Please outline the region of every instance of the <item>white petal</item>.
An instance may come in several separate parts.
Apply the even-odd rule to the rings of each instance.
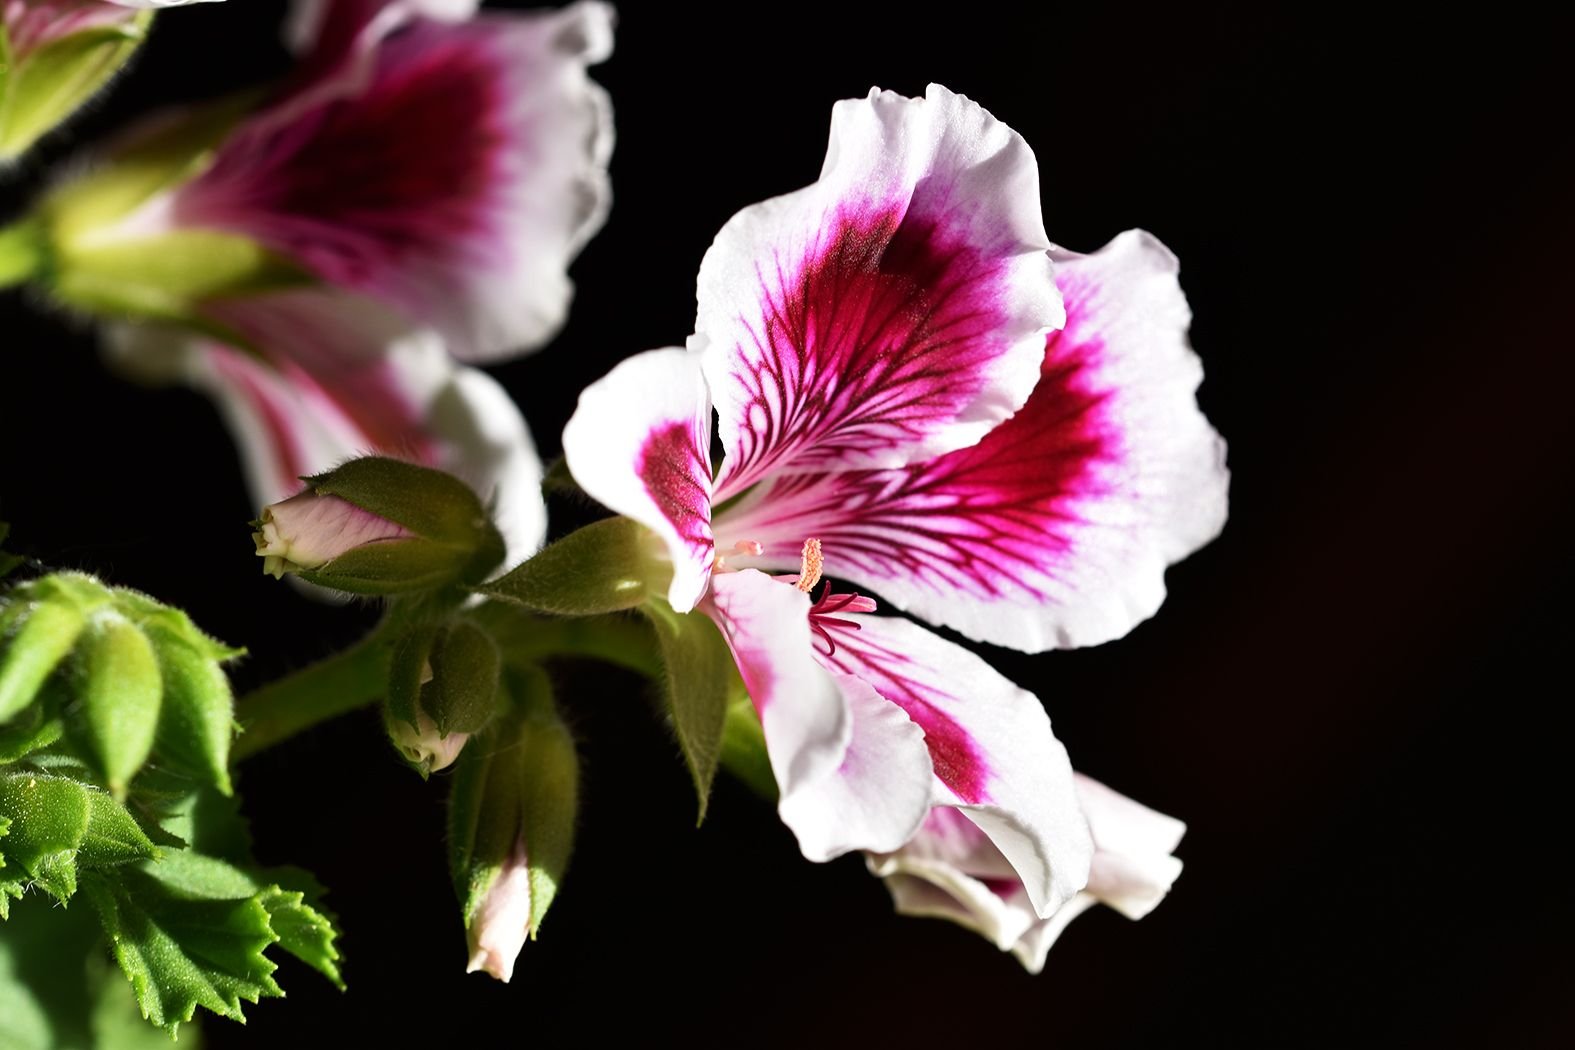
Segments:
[[[1098,902],[1091,894],[1079,893],[1049,917],[1033,925],[1012,949],[1014,954],[1029,972],[1036,974],[1041,972],[1045,964],[1049,950],[1071,921]]]
[[[778,805],[781,818],[795,833],[805,858],[819,862],[857,850],[887,851],[896,849],[913,836],[930,809],[932,768],[923,733],[901,708],[881,697],[868,684],[852,676],[834,676],[851,716],[852,734],[841,764],[833,771],[815,778],[791,794],[784,792]]]
[[[634,355],[581,393],[577,408],[563,432],[564,455],[571,474],[587,493],[612,510],[652,529],[666,545],[674,567],[668,598],[675,611],[688,612],[704,594],[714,555],[710,525],[711,478],[709,462],[711,408],[696,355],[671,347]]]
[[[1082,774],[1075,775],[1078,800],[1088,821],[1097,848],[1086,891],[1133,920],[1142,918],[1164,899],[1182,869],[1182,862],[1171,855],[1185,833],[1185,823],[1146,807]]]

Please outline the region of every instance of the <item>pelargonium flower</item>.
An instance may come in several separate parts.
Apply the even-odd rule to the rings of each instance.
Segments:
[[[905,620],[870,616],[876,603],[862,594],[807,593],[824,571],[971,637],[1032,650],[1110,640],[1152,613],[1163,596],[1163,569],[1218,533],[1226,511],[1223,446],[1193,401],[1201,369],[1186,343],[1188,313],[1172,256],[1148,235],[1129,233],[1088,257],[1053,249],[1042,228],[1036,163],[1024,140],[973,103],[933,84],[922,101],[879,92],[837,105],[822,177],[810,187],[743,210],[724,227],[700,267],[696,337],[687,349],[656,350],[631,358],[586,391],[563,437],[570,471],[591,496],[649,527],[664,543],[673,573],[667,599],[679,612],[700,606],[723,627],[757,709],[782,795],[781,814],[814,860],[857,848],[890,853],[914,835],[934,805],[958,808],[1011,862],[1037,914],[1046,917],[1084,885],[1093,848],[1073,796],[1070,765],[1038,702],[966,651]],[[710,469],[713,404],[724,460]]]
[[[539,547],[544,528],[539,463],[517,410],[488,378],[452,365],[444,357],[489,358],[542,344],[561,325],[572,290],[564,267],[606,217],[611,126],[606,94],[586,77],[586,68],[610,52],[612,13],[604,3],[584,2],[553,12],[475,14],[475,0],[303,0],[294,6],[288,36],[303,54],[296,72],[264,102],[234,117],[234,101],[160,118],[126,138],[99,166],[57,188],[39,209],[55,277],[54,294],[70,306],[142,322],[116,326],[117,361],[145,378],[182,379],[214,394],[244,444],[255,502],[269,504],[296,491],[297,479],[365,451],[397,455],[459,474],[492,499],[515,561]]]
[[[0,0],[0,159],[16,157],[87,101],[130,57],[146,35],[152,9],[178,6],[204,0]]]
[[[1140,804],[1081,774],[1074,776],[1078,801],[1088,820],[1096,848],[1085,889],[1048,917],[1040,918],[1013,866],[977,827],[951,810],[935,809],[915,837],[895,853],[869,855],[869,870],[884,879],[898,913],[949,919],[983,935],[1003,951],[1011,951],[1031,973],[1042,971],[1050,947],[1073,918],[1100,902],[1136,921],[1158,906],[1182,870],[1182,863],[1172,855],[1186,829],[1183,823]]]
[[[559,11],[463,15],[476,5],[398,0],[347,0],[297,6],[291,33],[304,49],[295,73],[259,107],[237,99],[155,119],[125,138],[93,169],[56,187],[39,209],[59,299],[90,312],[179,320],[254,345],[308,338],[326,309],[340,313],[346,326],[380,310],[413,329],[434,328],[460,359],[488,359],[539,346],[562,324],[572,289],[564,268],[606,217],[611,107],[585,69],[611,52],[611,8],[588,0]]]
[[[301,66],[282,92],[227,133],[199,174],[144,205],[126,224],[141,234],[198,228],[240,235],[299,267],[323,288],[375,302],[418,326],[435,328],[462,360],[491,359],[538,346],[557,332],[573,292],[565,267],[605,219],[610,195],[606,166],[611,144],[610,108],[604,91],[586,77],[587,66],[607,58],[612,44],[612,9],[585,1],[559,11],[468,14],[477,6],[448,0],[351,0],[297,5],[290,34],[303,49]],[[261,293],[206,304],[203,314],[245,335],[298,321],[291,298]]]

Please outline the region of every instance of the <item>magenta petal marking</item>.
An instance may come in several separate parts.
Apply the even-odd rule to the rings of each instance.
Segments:
[[[680,540],[689,550],[703,552],[712,548],[712,536],[710,524],[711,496],[705,481],[709,476],[709,467],[696,443],[693,422],[677,421],[661,425],[653,431],[640,451],[637,472],[658,509],[670,521]]]
[[[975,805],[991,802],[988,789],[991,778],[989,764],[965,729],[936,704],[947,699],[936,686],[904,672],[911,661],[903,654],[862,635],[842,635],[842,643],[833,654],[817,653],[821,663],[831,669],[863,679],[887,700],[898,705],[924,731],[935,774],[964,804]]]
[[[746,320],[754,345],[737,347],[729,374],[738,427],[723,474],[727,492],[736,492],[773,470],[814,471],[849,461],[868,463],[886,451],[902,449],[955,421],[978,395],[985,381],[984,370],[1009,347],[1003,335],[1005,260],[989,257],[949,226],[946,216],[895,206],[839,209],[805,260],[760,272],[761,317]]]
[[[372,82],[357,96],[331,100],[282,125],[262,114],[225,144],[212,167],[181,193],[178,209],[184,223],[216,225],[243,231],[296,260],[328,282],[398,301],[443,293],[441,289],[408,287],[399,268],[416,256],[449,253],[452,265],[506,265],[504,232],[493,229],[509,175],[500,169],[510,132],[505,125],[501,63],[477,28],[420,24],[382,44]]]
[[[908,469],[783,477],[725,526],[730,534],[746,532],[763,540],[767,551],[778,551],[796,535],[815,534],[835,553],[840,571],[877,590],[881,579],[896,579],[943,594],[961,592],[980,598],[1039,602],[1049,598],[1047,582],[1058,577],[1058,567],[1073,554],[1071,528],[1083,523],[1084,504],[1111,495],[1107,475],[1124,455],[1119,430],[1104,414],[1110,393],[1091,387],[1089,377],[1104,348],[1098,337],[1079,337],[1079,289],[1066,290],[1067,328],[1048,334],[1040,379],[1025,407],[975,445]]]
[[[5,29],[12,61],[19,64],[36,51],[67,36],[93,29],[127,23],[139,16],[140,11],[97,0],[0,0],[0,22]]]

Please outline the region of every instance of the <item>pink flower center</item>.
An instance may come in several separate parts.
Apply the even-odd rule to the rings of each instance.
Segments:
[[[856,593],[832,594],[829,579],[809,611],[810,626],[827,645],[826,656],[834,655],[837,647],[832,631],[849,630],[856,631],[861,628],[858,623],[833,615],[842,612],[862,613],[875,611],[876,607],[874,600]],[[806,593],[811,593],[816,585],[822,581],[824,561],[821,543],[816,537],[805,540],[801,556],[801,570],[793,585]]]
[[[858,623],[832,615],[841,612],[863,613],[875,611],[876,607],[874,600],[856,593],[831,593],[830,581],[826,581],[819,597],[809,611],[810,626],[828,646],[825,655],[834,655],[837,647],[832,631],[848,630],[856,631],[861,628]]]

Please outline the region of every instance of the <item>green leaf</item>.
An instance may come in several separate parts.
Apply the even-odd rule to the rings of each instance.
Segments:
[[[90,788],[68,778],[26,772],[0,776],[0,815],[9,820],[3,858],[8,868],[14,864],[31,877],[32,884],[65,903],[77,890],[76,854],[87,833],[91,811]]]
[[[64,725],[61,719],[47,716],[40,706],[34,706],[26,711],[10,724],[0,729],[0,765],[14,763],[34,752],[53,745],[61,738],[64,732]]]
[[[730,701],[744,689],[727,642],[710,618],[701,613],[677,614],[660,598],[653,598],[645,607],[658,638],[662,652],[667,703],[673,726],[696,788],[699,801],[698,823],[704,820],[715,775],[722,753],[724,732]]]
[[[647,581],[657,571],[650,545],[652,534],[630,519],[617,517],[595,522],[551,544],[530,559],[499,578],[476,588],[480,593],[524,606],[532,611],[565,616],[588,616],[636,608],[652,593]]]
[[[779,797],[779,790],[766,747],[764,734],[759,717],[746,691],[742,690],[730,700],[727,710],[721,750],[721,765],[762,798],[775,803]]]
[[[169,1037],[142,1020],[130,987],[112,965],[104,948],[96,915],[91,908],[63,910],[39,898],[22,904],[0,932],[0,1046],[8,1050],[169,1050]],[[181,1050],[191,1050],[195,1042],[189,1034],[179,1043]]]
[[[342,990],[346,987],[337,964],[340,956],[336,946],[337,931],[329,917],[308,904],[306,893],[273,886],[262,891],[258,898],[269,913],[271,926],[279,938],[279,947],[325,976]]]
[[[82,722],[80,728],[88,753],[93,756],[113,794],[122,798],[131,779],[151,754],[160,718],[162,683],[159,660],[147,635],[118,612],[103,611],[93,617],[78,648]]]
[[[268,911],[257,898],[203,901],[177,897],[157,879],[144,872],[130,872],[116,881],[93,876],[83,886],[112,944],[115,959],[131,983],[145,1019],[177,1035],[180,1025],[191,1021],[198,1005],[237,1022],[244,1020],[241,1003],[284,994],[271,975],[277,967],[263,953],[278,939],[270,927]]]
[[[104,792],[67,777],[40,772],[24,771],[0,775],[0,818],[8,822],[0,863],[7,867],[14,865],[30,877],[30,882],[64,903],[76,892],[79,869],[105,869],[153,857],[157,852],[152,842],[123,807]],[[5,878],[16,883],[20,879],[8,870]]]
[[[83,884],[111,939],[117,960],[134,987],[145,1017],[174,1033],[180,1024],[190,1021],[198,1005],[235,1020],[243,1020],[240,1003],[284,994],[272,977],[276,966],[264,953],[274,943],[343,987],[337,966],[336,931],[330,918],[311,904],[315,883],[286,887],[226,862],[189,851],[167,852],[160,861],[129,870],[115,883],[94,874]]]
[[[91,868],[104,868],[148,859],[157,855],[158,851],[148,836],[123,806],[105,793],[84,787],[89,807],[88,824],[79,847],[77,859],[81,865]]]

